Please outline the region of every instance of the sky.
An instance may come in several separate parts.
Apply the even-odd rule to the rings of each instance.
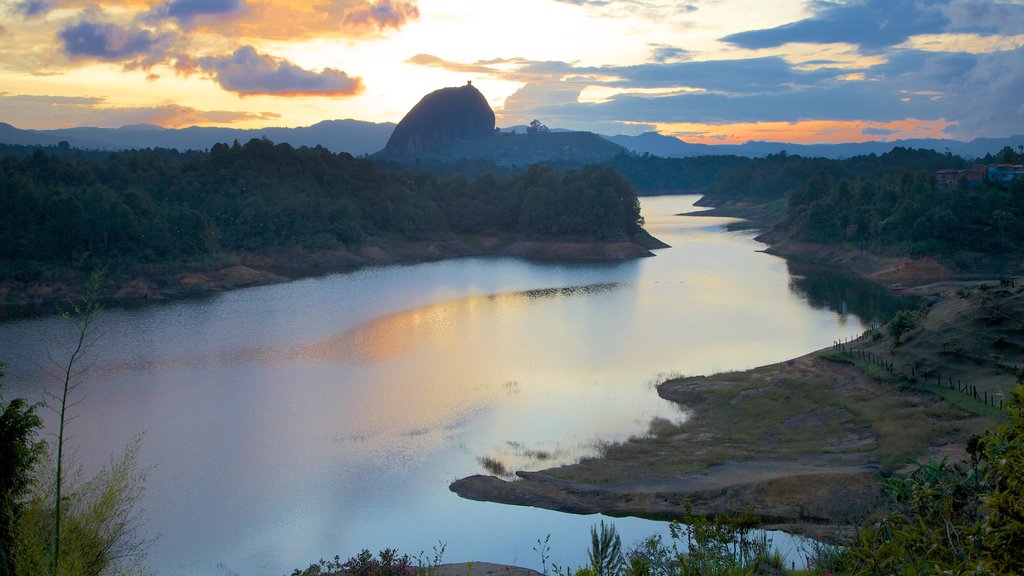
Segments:
[[[610,135],[654,131],[699,143],[739,143],[752,140],[816,143],[935,137],[962,139],[1024,135],[1024,0],[686,0],[305,0],[0,0],[0,120],[26,130],[84,126],[114,127],[144,123],[176,128],[195,125],[245,128],[306,126],[334,118],[396,123],[425,93],[471,81],[494,107],[499,127],[525,124],[536,118],[550,127],[593,131]]]

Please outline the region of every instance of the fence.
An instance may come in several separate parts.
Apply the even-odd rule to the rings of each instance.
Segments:
[[[861,340],[859,336],[855,339],[851,338],[844,341],[833,341],[833,350],[844,354],[850,358],[865,361],[886,371],[891,375],[898,374],[910,382],[918,382],[917,366],[909,364],[910,375],[902,370],[898,370],[894,362],[882,356],[864,348],[858,348],[853,345]],[[964,382],[958,378],[954,381],[952,376],[947,376],[947,380],[944,384],[941,372],[937,370],[922,371],[921,376],[925,384],[934,380],[937,386],[953,389],[989,406],[1002,410],[1004,400],[1003,393],[990,393],[986,390],[979,392],[976,386]],[[1008,371],[1019,373],[1019,369],[996,363],[996,367]]]

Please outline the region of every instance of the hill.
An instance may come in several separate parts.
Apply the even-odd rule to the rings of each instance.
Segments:
[[[949,152],[969,159],[981,157],[990,152],[1008,146],[1015,148],[1024,142],[1024,134],[1003,138],[979,138],[968,142],[946,139],[909,139],[889,141],[873,141],[857,143],[822,144],[803,144],[776,142],[752,141],[737,145],[714,145],[689,143],[655,132],[649,132],[636,136],[618,135],[605,138],[635,153],[679,158],[720,155],[732,155],[753,158],[758,158],[783,152],[799,156],[838,159],[874,154],[879,155],[887,153],[896,148],[925,149],[942,153]]]
[[[470,82],[464,86],[443,88],[427,94],[406,114],[396,127],[381,154],[387,158],[401,159],[426,155],[453,142],[480,139],[491,135],[494,131],[495,116],[485,98]]]
[[[195,126],[181,129],[170,129],[148,124],[133,125],[116,128],[81,127],[50,130],[23,130],[6,123],[0,123],[0,144],[55,146],[64,140],[73,148],[110,151],[155,148],[186,150],[208,150],[216,143],[247,142],[252,139],[265,137],[276,142],[286,142],[294,147],[309,146],[322,146],[333,152],[346,152],[356,156],[375,152],[383,147],[394,128],[394,123],[373,123],[348,119],[323,121],[311,126],[294,128],[271,127],[259,129],[239,129]]]
[[[570,163],[581,164],[605,162],[623,152],[622,148],[591,132],[550,132],[533,134],[494,133],[484,137],[455,139],[413,156],[417,159],[451,162],[462,160],[484,160],[501,167],[512,167],[540,163]]]
[[[606,161],[624,151],[621,147],[595,134],[588,132],[551,131],[544,127],[524,127],[522,134],[517,128],[510,131],[496,130],[494,123],[494,114],[483,95],[470,84],[459,87],[448,87],[427,94],[410,110],[396,127],[385,148],[374,157],[382,159],[410,163],[419,161],[456,162],[463,160],[483,160],[501,167],[524,166],[537,163],[597,163]]]

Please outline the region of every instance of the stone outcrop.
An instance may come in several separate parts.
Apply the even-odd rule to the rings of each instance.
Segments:
[[[470,82],[464,86],[444,88],[427,94],[410,110],[396,127],[383,152],[386,157],[401,158],[421,154],[460,139],[477,139],[493,135],[495,127],[495,115],[485,98]]]

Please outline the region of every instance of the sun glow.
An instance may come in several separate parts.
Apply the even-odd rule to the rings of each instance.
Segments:
[[[884,123],[855,121],[830,121],[808,120],[796,122],[771,122],[716,124],[684,123],[657,123],[654,128],[659,132],[692,143],[715,144],[740,144],[751,141],[777,141],[797,143],[827,143],[860,142],[875,140],[892,140],[910,138],[938,138],[949,137],[945,132],[950,123],[944,119],[932,121],[910,119]]]

